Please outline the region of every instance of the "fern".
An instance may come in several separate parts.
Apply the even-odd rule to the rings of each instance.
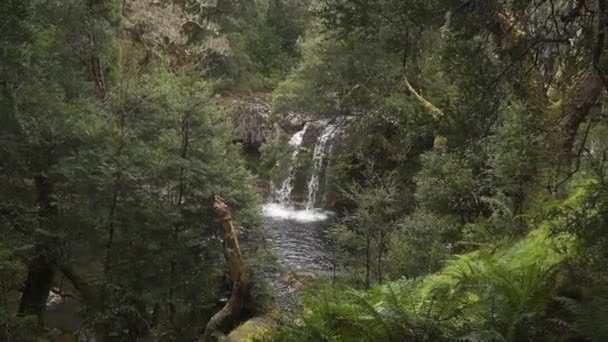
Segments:
[[[458,339],[458,341],[463,342],[507,342],[507,340],[499,333],[495,331],[491,330],[480,330],[482,331],[477,331],[469,333],[466,335]]]

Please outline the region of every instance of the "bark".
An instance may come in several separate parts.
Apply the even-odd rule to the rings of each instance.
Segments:
[[[100,59],[96,56],[91,58],[90,64],[92,73],[99,99],[106,103],[109,99],[107,86],[104,74],[103,65]]]
[[[186,113],[182,118],[181,122],[180,137],[181,135],[180,152],[180,157],[184,162],[187,160],[190,142],[190,113]],[[182,165],[179,170],[178,189],[176,203],[177,208],[181,213],[186,184],[185,174],[186,168]],[[177,283],[176,277],[177,273],[177,256],[174,254],[171,261],[170,270],[170,278],[172,285]],[[172,322],[176,309],[173,300],[174,300],[175,286],[172,286],[169,290],[169,307],[170,319]],[[173,245],[177,247],[179,244],[179,237],[181,230],[181,222],[177,222],[174,226],[173,237]]]
[[[534,58],[533,50],[538,47],[541,42],[533,41],[528,33],[518,27],[516,19],[511,14],[504,4],[495,9],[494,19],[490,24],[488,28],[491,33],[493,33],[498,50],[499,55],[506,67],[501,73],[499,77],[501,77],[508,72],[513,75],[517,82],[512,82],[515,93],[521,98],[525,98],[532,110],[539,114],[546,114],[547,111],[551,104],[544,86],[545,81],[543,75],[536,66],[536,62]]]
[[[216,194],[213,198],[213,207],[217,220],[222,224],[224,236],[224,243],[225,253],[230,270],[230,274],[232,285],[232,289],[230,298],[223,308],[212,317],[207,324],[204,334],[202,338],[202,342],[217,341],[219,336],[226,334],[231,328],[237,324],[240,318],[245,301],[248,283],[245,272],[245,268],[238,240],[238,232],[233,222],[230,209],[224,200]]]
[[[537,67],[532,51],[545,42],[541,40],[531,39],[529,32],[519,29],[516,21],[504,6],[496,9],[496,17],[488,29],[495,35],[501,57],[506,63],[509,69],[513,69],[520,80],[515,89],[521,96],[526,98],[532,109],[539,114],[548,115],[553,109],[544,85],[545,81],[540,71]],[[597,34],[595,48],[588,65],[583,67],[569,82],[570,86],[556,98],[564,100],[557,110],[559,117],[559,130],[560,136],[557,140],[558,144],[557,148],[561,150],[558,163],[570,164],[574,142],[580,125],[587,117],[592,107],[600,97],[604,88],[601,76],[598,72],[597,64],[602,54],[605,38],[606,25],[605,20],[599,19],[596,28]],[[600,18],[606,18],[605,0],[600,0],[597,5]]]
[[[564,140],[563,144],[564,152],[571,156],[577,131],[580,125],[585,119],[590,111],[591,107],[598,101],[606,85],[601,74],[601,64],[608,27],[608,17],[606,0],[597,0],[598,17],[596,25],[596,31],[595,44],[591,64],[585,69],[581,71],[573,81],[571,86],[566,94],[564,103],[562,107],[562,132],[564,136]]]
[[[369,288],[371,284],[370,274],[371,264],[371,237],[369,232],[367,233],[366,242],[366,278],[365,285],[366,283],[366,288]]]
[[[560,172],[563,164],[568,173],[565,180],[557,184],[556,188],[578,171],[580,159],[580,153],[584,146],[585,140],[581,144],[578,155],[574,152],[574,145],[579,127],[585,121],[593,106],[600,98],[604,91],[606,84],[602,74],[602,59],[608,27],[608,15],[606,5],[607,0],[600,0],[596,1],[598,15],[596,20],[594,48],[591,63],[578,74],[573,80],[564,97],[565,98],[561,109],[561,131],[563,138],[562,143],[562,152],[560,156],[558,167],[558,172]],[[576,159],[576,165],[573,172],[572,169],[573,159]]]
[[[591,66],[582,71],[574,81],[572,87],[566,95],[564,103],[561,109],[561,122],[563,138],[563,145],[564,153],[570,155],[572,151],[577,132],[580,125],[585,119],[590,111],[591,107],[595,104],[601,95],[604,88],[603,83],[595,67]]]
[[[383,248],[384,240],[382,235],[378,244],[377,269],[378,281],[379,282],[377,283],[382,284],[383,275],[382,271],[383,267],[382,262]]]
[[[32,260],[28,266],[28,273],[20,303],[19,308],[19,315],[25,316],[32,315],[37,317],[39,326],[44,326],[44,313],[49,292],[51,291],[57,268],[56,259],[51,255],[46,253],[45,248],[38,246],[38,255]]]
[[[384,275],[384,262],[383,258],[387,250],[387,241],[389,241],[389,237],[392,231],[392,227],[388,224],[384,223],[378,233],[379,234],[378,245],[377,268],[378,283],[381,284],[383,283]]]
[[[59,246],[54,245],[55,243],[53,236],[48,231],[54,227],[57,214],[57,209],[53,199],[53,183],[45,176],[39,175],[35,177],[35,182],[37,193],[37,202],[39,210],[39,222],[43,232],[39,242],[35,248],[35,256],[30,262],[28,266],[28,273],[20,302],[18,313],[21,315],[35,315],[38,319],[39,326],[43,326],[44,320],[44,313],[48,296],[51,290],[57,269],[57,250]]]
[[[93,54],[89,60],[89,65],[92,77],[94,82],[98,97],[106,106],[109,102],[109,94],[108,87],[106,82],[104,70],[104,66],[102,61],[98,55]],[[89,41],[91,51],[97,50],[97,43],[91,27],[88,27],[87,34]],[[96,1],[90,1],[87,5],[89,7],[89,11],[95,11],[94,8],[99,5],[104,6],[102,2]]]
[[[61,265],[60,268],[61,271],[64,275],[71,283],[75,289],[79,292],[81,298],[85,303],[90,304],[94,303],[94,300],[97,296],[96,291],[90,284],[90,283],[77,273],[75,269],[70,265],[66,263]]]
[[[112,200],[108,217],[109,224],[108,225],[108,240],[106,246],[106,255],[104,265],[104,275],[108,275],[110,271],[112,258],[112,250],[114,238],[115,231],[114,218],[119,196],[120,190],[121,174],[117,172],[114,182]]]

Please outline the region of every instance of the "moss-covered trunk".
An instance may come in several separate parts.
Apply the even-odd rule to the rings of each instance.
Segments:
[[[238,239],[238,233],[237,229],[232,221],[231,211],[223,199],[217,195],[213,197],[214,202],[213,207],[217,220],[223,225],[225,255],[229,266],[232,285],[231,295],[228,301],[222,309],[213,316],[207,324],[202,342],[217,341],[218,337],[223,335],[238,323],[244,306],[248,283]]]

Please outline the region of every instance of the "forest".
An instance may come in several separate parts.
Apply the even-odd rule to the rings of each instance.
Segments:
[[[608,341],[608,4],[607,0],[0,0],[0,342],[266,341],[563,342]]]

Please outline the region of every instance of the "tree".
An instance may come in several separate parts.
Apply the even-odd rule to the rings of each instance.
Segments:
[[[47,3],[11,1],[1,6],[18,30],[3,42],[2,57],[19,74],[7,69],[2,71],[2,103],[4,107],[3,144],[2,182],[5,189],[2,207],[9,222],[8,229],[19,236],[21,241],[31,244],[28,272],[20,305],[20,314],[37,316],[40,324],[47,297],[64,252],[63,237],[66,232],[64,225],[65,219],[58,203],[65,199],[63,191],[65,179],[61,171],[61,162],[77,154],[86,135],[92,136],[87,142],[93,142],[104,126],[100,123],[102,112],[98,102],[93,99],[95,88],[92,82],[93,75],[87,73],[88,67],[82,60],[86,60],[103,46],[107,32],[96,26],[86,26],[83,21],[59,20],[73,15],[86,18],[105,9],[105,5],[91,6],[78,2],[69,2],[60,8]],[[95,18],[92,23],[106,22],[111,19],[107,16]],[[94,50],[90,48],[92,36],[98,37]],[[23,216],[36,217],[24,224]],[[93,127],[100,130],[82,131],[86,126]]]
[[[492,177],[490,184],[491,188],[501,192],[511,200],[511,209],[513,213],[521,218],[525,211],[528,197],[542,182],[543,176],[543,169],[547,164],[547,160],[542,160],[543,152],[546,148],[545,134],[542,129],[542,122],[518,103],[513,103],[505,108],[502,112],[502,121],[496,133],[489,139],[488,156],[490,169],[489,173]]]
[[[349,272],[357,274],[359,269],[364,268],[364,286],[369,287],[372,283],[372,272],[375,271],[377,283],[383,283],[385,267],[384,260],[388,252],[389,243],[394,229],[394,220],[399,210],[399,204],[397,196],[398,187],[396,178],[392,175],[381,178],[368,173],[372,178],[367,178],[367,183],[363,185],[355,183],[345,190],[345,196],[356,204],[356,209],[338,225],[334,227],[333,233],[338,241],[338,246],[343,253],[344,264]]]
[[[437,271],[452,252],[452,250],[460,235],[456,225],[445,218],[420,208],[414,213],[398,222],[396,231],[391,240],[390,251],[388,256],[390,273],[395,278],[402,276],[413,278],[423,275],[432,273]]]
[[[226,112],[212,99],[211,84],[159,67],[142,76],[132,60],[113,59],[127,47],[111,40],[116,27],[114,2],[94,3],[68,2],[61,6],[43,2],[9,2],[2,5],[2,11],[17,30],[2,38],[1,56],[13,69],[2,68],[0,100],[3,112],[1,134],[0,184],[3,190],[0,198],[1,230],[7,241],[7,264],[26,262],[16,279],[23,279],[23,284],[11,284],[10,294],[22,287],[19,311],[23,316],[35,316],[42,328],[47,298],[57,279],[64,277],[70,281],[85,309],[84,323],[101,337],[118,333],[134,338],[154,333],[181,336],[195,333],[199,326],[182,323],[203,320],[211,313],[222,288],[223,271],[217,265],[222,249],[212,237],[217,234],[208,197],[219,192],[233,203],[236,217],[245,227],[257,225],[253,182],[245,167],[226,121]],[[8,328],[17,321],[3,320]]]
[[[322,1],[318,11],[325,24],[343,35],[362,35],[366,39],[373,39],[382,31],[374,28],[384,28],[395,37],[405,37],[406,45],[393,45],[393,52],[415,60],[424,49],[409,48],[423,45],[427,42],[417,38],[441,30],[462,40],[490,37],[486,44],[498,57],[501,71],[496,75],[497,83],[508,81],[520,100],[526,101],[533,112],[551,120],[554,133],[552,142],[556,157],[554,165],[562,171],[570,166],[573,146],[579,126],[592,111],[593,106],[602,94],[604,87],[602,79],[606,67],[603,56],[607,25],[602,18],[606,11],[606,4],[602,1],[584,2],[553,1],[549,2],[535,1],[527,3],[459,1],[416,1],[405,3],[399,1],[371,2],[362,3],[350,0]],[[406,76],[417,71],[415,63],[405,69]],[[487,52],[483,49],[478,51],[482,56]],[[420,33],[412,36],[411,31]],[[551,105],[559,100],[558,106]]]
[[[420,207],[436,212],[441,215],[452,215],[458,218],[462,224],[473,221],[480,212],[479,198],[477,181],[474,177],[472,169],[467,164],[468,160],[453,153],[443,153],[439,151],[431,151],[421,156],[422,166],[415,178],[416,182],[416,199]]]

